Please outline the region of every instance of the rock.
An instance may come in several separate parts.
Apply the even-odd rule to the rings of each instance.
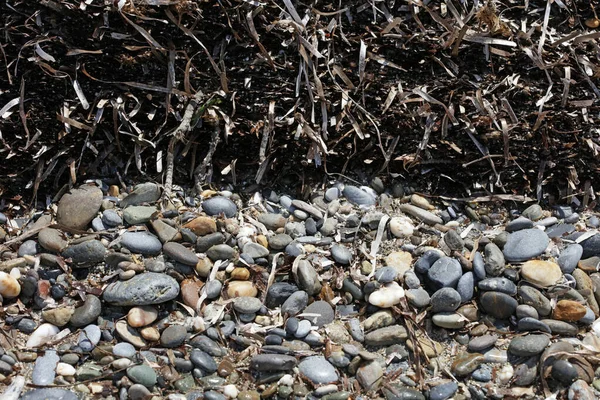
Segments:
[[[369,303],[378,307],[383,308],[389,308],[399,303],[404,296],[404,291],[402,287],[396,282],[392,282],[385,285],[381,288],[370,294],[368,299]]]
[[[375,278],[379,283],[384,284],[389,283],[395,281],[398,275],[398,272],[392,267],[387,266],[389,267],[383,267],[376,270],[375,274]]]
[[[338,374],[335,368],[322,356],[312,356],[304,359],[299,363],[298,368],[301,374],[315,384],[322,384],[334,382],[338,381]]]
[[[130,358],[134,356],[137,352],[134,346],[129,343],[123,342],[119,342],[121,343],[118,343],[114,346],[112,351],[115,356],[118,357]]]
[[[276,231],[276,230],[284,227],[287,221],[287,220],[284,216],[280,214],[268,213],[263,213],[258,216],[258,221],[264,224],[269,230]]]
[[[200,253],[204,253],[214,246],[225,243],[225,236],[220,232],[216,232],[202,237],[198,237],[196,243],[196,252]]]
[[[116,331],[122,339],[129,343],[138,348],[146,347],[147,345],[146,341],[142,337],[136,330],[131,327],[124,321],[118,321],[115,325]]]
[[[399,343],[402,343],[406,341],[408,337],[408,334],[405,327],[400,325],[393,325],[373,330],[365,335],[365,344],[369,346],[388,346]]]
[[[583,250],[582,258],[585,259],[590,258],[596,256],[600,256],[600,234],[597,233],[589,238],[581,242],[580,245],[582,246]]]
[[[5,272],[0,271],[0,295],[6,299],[17,297],[21,292],[21,286],[18,281],[14,277],[9,274]]]
[[[368,192],[362,190],[356,186],[346,185],[342,191],[343,195],[350,203],[361,206],[373,206],[376,202],[376,198]]]
[[[495,291],[507,294],[513,296],[517,294],[517,287],[511,280],[501,277],[503,278],[490,278],[479,281],[478,284],[479,289],[485,291]]]
[[[390,231],[395,237],[400,238],[407,238],[413,235],[414,231],[414,227],[412,222],[409,218],[402,216],[398,217],[394,217],[390,219],[389,225]]]
[[[443,328],[450,329],[460,329],[464,327],[467,321],[460,313],[447,312],[436,313],[432,318],[432,322],[436,325]]]
[[[578,328],[576,325],[566,322],[553,319],[542,319],[541,322],[545,323],[550,329],[552,334],[556,335],[569,336],[576,336],[578,332]]]
[[[335,261],[343,265],[347,265],[351,262],[352,258],[352,254],[348,248],[342,245],[335,244],[330,248],[331,254]]]
[[[505,266],[505,261],[504,256],[502,252],[496,244],[492,243],[488,243],[484,248],[485,256],[485,264],[484,264],[486,275],[492,276],[496,276],[501,275],[503,271]]]
[[[53,325],[48,323],[44,323],[37,328],[29,337],[26,344],[26,347],[31,348],[41,347],[42,346],[60,332],[59,328]]]
[[[550,261],[535,260],[531,260],[524,263],[521,269],[521,277],[527,281],[541,287],[547,287],[556,284],[563,276],[560,268],[557,264]]]
[[[157,237],[147,232],[142,231],[140,232],[125,232],[121,237],[121,245],[133,253],[138,253],[147,256],[154,256],[159,255],[162,249],[162,244]]]
[[[517,356],[526,357],[534,356],[539,354],[543,352],[550,342],[549,336],[542,334],[531,334],[526,336],[514,337],[511,341],[507,351]]]
[[[394,268],[399,276],[403,276],[407,271],[411,269],[412,260],[412,256],[409,252],[403,251],[393,251],[384,258],[385,264],[390,267]]]
[[[511,262],[525,261],[543,254],[549,243],[549,239],[546,233],[538,229],[527,229],[515,232],[510,234],[506,243],[503,249],[503,253],[506,259]]]
[[[448,382],[440,384],[430,389],[429,394],[429,400],[445,400],[451,398],[457,392],[458,388],[458,384],[453,381]]]
[[[520,230],[526,229],[530,229],[534,227],[534,223],[530,219],[523,217],[519,217],[509,222],[505,227],[505,231],[508,232],[514,232]]]
[[[44,320],[53,325],[60,327],[64,326],[69,323],[70,319],[74,312],[74,308],[60,307],[62,308],[50,309],[42,311],[42,316]]]
[[[163,245],[163,251],[165,255],[174,260],[180,263],[185,265],[194,266],[198,263],[199,259],[193,252],[181,244],[174,242],[168,242]]]
[[[232,259],[236,257],[236,252],[233,248],[226,244],[218,244],[209,248],[206,252],[206,254],[210,260],[215,261]]]
[[[491,291],[483,293],[480,297],[480,302],[484,311],[496,318],[501,319],[507,319],[515,313],[518,304],[516,300],[505,293]]]
[[[583,380],[579,379],[572,384],[569,388],[568,393],[568,400],[594,400],[598,398],[593,391],[587,383]]]
[[[190,355],[190,359],[195,366],[199,367],[210,374],[216,372],[218,368],[217,364],[214,359],[211,355],[199,349],[193,349]]]
[[[561,251],[560,255],[557,262],[561,269],[563,273],[571,274],[577,267],[580,260],[583,254],[583,247],[579,244],[571,244]]]
[[[531,306],[536,309],[540,316],[546,316],[550,314],[551,310],[551,305],[549,300],[538,290],[532,287],[523,285],[518,288],[518,293],[521,298],[523,303],[527,305]]]
[[[71,259],[72,263],[77,266],[87,266],[103,262],[107,251],[102,242],[98,240],[89,240],[82,243],[69,246],[63,251],[62,255],[64,258]]]
[[[296,285],[286,282],[274,282],[269,288],[267,294],[266,302],[266,306],[270,308],[274,308],[279,306],[283,304],[292,294],[298,291],[298,287]]]
[[[124,281],[120,281],[109,284],[104,291],[103,296],[104,300],[118,306],[124,306],[147,305],[164,303],[177,297],[179,293],[179,285],[176,280],[167,275],[158,273],[148,272],[134,276],[131,280]]]
[[[156,308],[149,306],[140,306],[138,307],[134,307],[130,309],[127,315],[127,321],[130,326],[136,328],[146,326],[154,322],[158,317],[158,311]]]
[[[73,189],[62,196],[58,204],[56,217],[58,223],[70,229],[85,230],[88,225],[97,214],[101,206],[103,195],[102,191],[97,187],[93,185],[83,185],[76,189]]]
[[[150,221],[155,213],[159,213],[158,212],[157,208],[152,206],[129,206],[123,210],[123,219],[127,224],[132,225],[144,224]]]
[[[187,335],[187,331],[185,327],[181,325],[171,325],[165,329],[162,333],[160,338],[160,342],[162,346],[168,348],[172,348],[180,346],[185,340]]]
[[[461,295],[455,290],[448,287],[437,290],[431,297],[432,312],[436,313],[439,312],[452,312],[456,310],[459,306],[461,302]]]
[[[35,256],[39,251],[38,245],[36,241],[32,240],[28,240],[24,242],[23,242],[19,247],[17,255],[20,257],[31,256]]]
[[[251,281],[229,281],[227,289],[227,294],[229,298],[244,297],[244,296],[249,297],[256,297],[258,293],[256,288]]]
[[[409,289],[406,293],[406,297],[410,304],[417,308],[422,308],[427,307],[430,303],[430,298],[429,293],[425,290],[421,288],[415,289]]]
[[[470,340],[468,346],[468,350],[474,352],[481,352],[489,348],[493,347],[497,340],[498,340],[498,336],[494,334],[481,335],[483,336],[474,337]]]
[[[457,260],[449,257],[442,257],[435,262],[427,272],[427,275],[432,284],[437,288],[448,287],[456,287],[458,281],[462,275],[462,268]]]
[[[263,246],[257,243],[249,242],[244,245],[243,249],[243,253],[248,255],[249,256],[254,259],[262,258],[266,258],[269,254],[269,250]]]
[[[251,368],[257,371],[281,371],[290,370],[296,367],[297,361],[295,357],[286,355],[278,354],[259,354],[252,357],[250,364]]]
[[[356,378],[362,387],[367,391],[376,389],[381,383],[384,371],[383,370],[377,361],[372,361],[364,365],[359,368],[356,373]]]
[[[75,327],[82,327],[90,324],[96,321],[96,319],[101,315],[102,304],[99,298],[93,295],[88,294],[84,303],[81,307],[76,307],[70,319],[70,323]]]
[[[83,351],[88,352],[92,351],[96,346],[99,342],[102,334],[100,328],[96,325],[87,325],[80,333],[78,340],[78,345]]]
[[[556,360],[552,366],[551,374],[554,379],[560,382],[565,385],[569,385],[573,382],[577,380],[579,374],[576,368],[568,360],[560,359]]]
[[[540,205],[536,204],[533,204],[524,210],[521,215],[526,218],[531,219],[529,220],[536,221],[543,217],[543,211]]]
[[[47,350],[45,354],[41,357],[38,357],[35,363],[32,374],[32,383],[35,385],[40,385],[45,386],[53,384],[55,376],[55,370],[60,358],[54,350]]]
[[[221,196],[217,196],[204,200],[202,203],[202,207],[203,211],[210,216],[214,216],[218,215],[222,213],[228,218],[232,218],[236,216],[237,212],[237,206],[229,199],[225,197]]]
[[[303,201],[299,200],[293,200],[292,202],[292,206],[295,207],[300,210],[304,211],[317,219],[322,219],[323,217],[323,213],[318,209],[314,206]]]
[[[306,260],[300,260],[298,264],[297,275],[297,282],[300,288],[304,290],[311,296],[318,294],[321,290],[322,286],[319,280],[318,275],[316,271],[310,262]]]
[[[153,229],[161,242],[164,243],[174,240],[179,233],[179,231],[160,219],[155,219],[150,222]]]
[[[557,302],[555,307],[553,311],[553,318],[562,321],[570,321],[572,322],[577,321],[584,317],[587,311],[585,306],[575,301],[571,300],[566,300],[564,299]]]
[[[430,225],[443,224],[443,220],[439,217],[432,213],[416,206],[409,204],[400,204],[400,210],[405,213],[411,215],[416,218]]]
[[[41,400],[39,399],[48,400],[79,400],[79,398],[73,391],[64,389],[56,388],[45,388],[41,389],[37,389],[31,390],[23,394],[20,398],[20,400]]]
[[[462,377],[468,376],[470,374],[478,368],[484,360],[484,356],[479,353],[468,353],[464,352],[457,355],[451,366],[451,371],[455,376]]]
[[[461,252],[464,247],[464,242],[460,235],[454,230],[450,230],[444,235],[444,239],[443,239],[445,243],[450,249],[451,250]]]
[[[120,206],[124,208],[133,205],[139,205],[145,203],[152,203],[156,201],[160,198],[161,193],[160,188],[155,184],[150,182],[146,182],[135,186],[133,191],[122,200],[121,199]]]
[[[123,221],[121,217],[115,210],[109,209],[105,210],[102,214],[102,223],[107,227],[116,227],[122,225]]]
[[[464,274],[459,280],[457,284],[457,288],[456,289],[460,296],[462,303],[470,301],[473,297],[474,293],[474,276],[473,272],[469,271]]]
[[[325,301],[315,301],[303,310],[303,314],[314,314],[318,316],[314,317],[305,316],[305,318],[311,321],[312,325],[319,327],[321,327],[330,323],[333,321],[335,316],[333,308]],[[282,310],[283,312],[283,305]]]
[[[62,233],[59,230],[50,228],[43,228],[38,234],[38,242],[45,250],[56,253],[60,253],[67,247],[68,243],[64,238]]]
[[[157,375],[155,371],[150,367],[146,365],[137,365],[132,367],[127,370],[127,376],[134,382],[142,385],[149,388],[154,386],[157,382]]]
[[[252,297],[236,297],[233,302],[233,306],[236,311],[243,314],[253,314],[259,311],[262,306],[262,302],[258,298]]]
[[[208,235],[217,231],[216,222],[212,218],[203,216],[199,216],[188,222],[184,226],[184,228],[190,229],[193,233],[199,236],[203,236]]]

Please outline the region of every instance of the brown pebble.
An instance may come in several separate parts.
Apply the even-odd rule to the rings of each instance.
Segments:
[[[109,196],[118,197],[119,195],[119,187],[116,185],[111,185],[108,190],[108,192]]]
[[[562,321],[570,321],[572,322],[577,321],[585,316],[586,312],[586,307],[576,301],[570,300],[561,300],[557,302],[557,303],[555,308],[553,312],[553,318]]]
[[[218,367],[217,372],[218,370],[218,375],[222,377],[226,377],[230,375],[234,370],[235,366],[234,365],[229,359],[225,358],[219,363]]]
[[[231,273],[231,278],[235,280],[239,280],[244,281],[249,279],[250,277],[250,273],[248,269],[244,268],[237,267],[236,269],[235,267]]]
[[[208,234],[216,232],[217,229],[215,221],[211,217],[200,216],[190,221],[184,225],[184,228],[190,229],[195,234],[199,236],[204,236]]]
[[[203,282],[192,279],[185,279],[180,283],[181,294],[183,301],[187,306],[195,308],[197,305],[199,298],[199,290],[203,287]]]
[[[229,298],[242,297],[255,297],[258,293],[257,289],[254,286],[252,282],[248,281],[231,281],[228,285],[227,290],[227,294]]]

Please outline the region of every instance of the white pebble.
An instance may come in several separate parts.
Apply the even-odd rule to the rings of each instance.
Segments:
[[[503,384],[507,384],[513,376],[514,375],[514,371],[513,367],[509,364],[505,364],[499,372],[497,376],[499,381]]]
[[[17,280],[21,278],[21,273],[19,269],[17,268],[12,268],[10,272],[10,276]]]
[[[60,332],[59,328],[49,323],[44,323],[37,328],[31,335],[26,343],[26,347],[31,348],[40,347],[51,339]]]
[[[76,370],[72,365],[65,363],[59,362],[57,365],[56,369],[56,373],[59,375],[64,376],[74,376],[76,372]]]
[[[396,237],[408,237],[414,234],[414,227],[411,220],[404,216],[398,216],[400,217],[395,217],[391,219],[389,225],[391,233]]]
[[[23,389],[25,385],[25,378],[22,376],[16,376],[13,380],[10,386],[8,386],[4,392],[0,396],[1,400],[18,400]]]
[[[292,386],[294,381],[294,380],[292,376],[293,375],[287,374],[283,376],[282,376],[279,381],[278,380],[279,385]]]
[[[404,296],[404,289],[396,282],[390,282],[381,288],[370,294],[368,299],[369,303],[378,307],[383,308],[389,308],[399,303]]]
[[[20,293],[21,287],[18,281],[13,276],[8,274],[5,272],[0,271],[0,295],[5,298],[12,298],[17,297]]]
[[[232,384],[228,384],[230,385],[226,385],[223,389],[223,394],[227,397],[233,399],[237,398],[239,392],[236,386]]]
[[[116,369],[123,369],[129,367],[132,363],[133,362],[129,359],[125,358],[121,358],[116,360],[115,359],[112,363],[112,366]]]

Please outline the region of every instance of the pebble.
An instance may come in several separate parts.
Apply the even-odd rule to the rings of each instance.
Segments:
[[[114,282],[106,287],[103,294],[103,299],[108,302],[118,306],[130,306],[160,304],[176,298],[179,293],[179,285],[176,280],[167,275],[156,273],[149,272],[134,276],[131,280]]]
[[[57,365],[60,360],[59,356],[55,353],[57,352],[49,349],[42,357],[38,357],[35,363],[32,374],[32,384],[37,385],[45,386],[50,385],[54,382],[55,374],[55,370]]]
[[[491,291],[483,293],[480,297],[480,300],[483,310],[496,318],[503,319],[507,319],[515,313],[518,304],[515,299],[504,293]]]
[[[392,282],[385,285],[380,289],[377,290],[369,295],[369,303],[378,307],[383,308],[389,308],[395,305],[400,303],[401,299],[404,298],[404,289],[396,282]]]
[[[509,234],[508,239],[503,249],[503,253],[506,259],[507,260],[512,262],[525,261],[543,254],[549,243],[549,239],[546,233],[538,229],[525,229]]]
[[[158,312],[156,308],[149,306],[142,306],[138,307],[132,307],[129,311],[127,315],[127,321],[130,326],[136,328],[145,326],[150,324],[156,320],[158,316]]]
[[[299,363],[298,368],[305,377],[315,384],[322,384],[334,382],[338,381],[338,374],[335,368],[322,356],[312,356],[304,359]]]
[[[508,352],[513,354],[517,356],[526,357],[534,356],[543,352],[550,342],[549,336],[542,334],[531,334],[526,336],[514,337],[511,341],[508,348]]]
[[[158,186],[154,183],[150,182],[145,182],[147,183],[142,183],[135,186],[133,191],[126,196],[120,203],[120,206],[124,208],[131,205],[139,205],[145,203],[152,203],[156,201],[160,198],[161,192]]]
[[[427,272],[427,275],[429,279],[436,288],[449,287],[455,288],[462,274],[462,268],[457,260],[449,257],[442,257],[433,263]]]
[[[355,186],[350,185],[346,185],[342,192],[343,196],[350,202],[356,205],[363,206],[371,206],[375,205],[376,201],[375,196]]]
[[[25,347],[32,348],[40,347],[50,340],[59,333],[60,329],[53,325],[48,323],[44,323],[39,326],[29,337]]]
[[[375,389],[381,384],[384,372],[383,370],[377,361],[372,361],[364,365],[359,368],[356,373],[356,378],[362,387],[367,391]]]
[[[439,312],[452,312],[456,310],[459,306],[461,302],[461,295],[457,291],[453,289],[448,287],[444,287],[436,291],[431,297],[432,312],[436,313]]]
[[[458,384],[453,381],[440,384],[430,389],[429,394],[429,400],[445,400],[451,398],[457,392],[458,388]]]
[[[574,243],[568,246],[563,250],[561,252],[558,258],[557,262],[559,266],[563,273],[570,274],[576,269],[579,262],[583,254],[583,247],[579,244]]]
[[[46,228],[41,230],[38,234],[38,242],[45,250],[56,253],[60,253],[67,247],[68,243],[59,230],[50,228]]]
[[[334,244],[331,248],[331,254],[334,260],[339,263],[345,265],[350,264],[352,258],[352,254],[348,248],[342,245]]]
[[[218,215],[222,213],[228,218],[234,217],[237,213],[237,206],[229,199],[225,197],[221,196],[215,196],[202,202],[202,208],[205,213],[211,216]]]
[[[100,316],[102,309],[102,304],[99,298],[95,296],[91,295],[87,295],[84,304],[80,307],[76,307],[70,319],[70,323],[75,327],[82,327],[90,324],[94,322]]]
[[[297,366],[297,361],[295,357],[287,355],[277,354],[260,354],[253,356],[250,362],[250,367],[255,370],[260,371],[281,371],[290,370]]]
[[[147,256],[155,256],[161,253],[162,244],[157,237],[147,232],[141,232],[125,232],[121,237],[121,245],[133,253],[138,253]]]
[[[62,196],[58,204],[56,218],[58,223],[70,229],[85,230],[88,225],[97,214],[101,206],[103,195],[102,191],[97,187],[93,185],[83,185],[76,189],[73,189]]]
[[[561,269],[556,263],[549,261],[535,260],[531,260],[524,263],[521,268],[521,277],[527,281],[539,287],[547,287],[556,284],[563,276]]]
[[[432,213],[416,206],[408,204],[403,204],[399,207],[401,211],[414,217],[419,220],[423,221],[425,223],[430,225],[443,224],[443,220],[439,217]]]
[[[149,366],[145,365],[138,365],[127,369],[127,376],[134,382],[142,385],[148,388],[153,387],[157,382],[157,375],[153,368]]]
[[[0,271],[0,295],[3,297],[8,299],[16,297],[21,293],[21,286],[17,280],[12,276],[6,272]]]
[[[112,352],[114,355],[118,357],[129,358],[133,357],[136,353],[136,350],[134,346],[129,343],[121,342],[122,343],[118,343],[114,346],[113,347]]]
[[[186,338],[187,334],[186,328],[181,325],[171,325],[165,329],[162,333],[160,337],[160,342],[163,347],[169,348],[173,348],[182,345]]]
[[[104,261],[107,250],[102,242],[98,240],[89,240],[82,243],[71,245],[62,252],[62,256],[67,259],[71,259],[71,262],[77,267],[93,265]]]
[[[395,237],[400,238],[407,238],[413,235],[414,231],[414,227],[412,222],[409,218],[402,216],[398,217],[394,217],[390,219],[389,225],[390,231]]]

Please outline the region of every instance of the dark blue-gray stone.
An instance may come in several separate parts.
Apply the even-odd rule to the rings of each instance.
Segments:
[[[474,293],[474,287],[475,281],[473,272],[469,271],[462,275],[458,282],[456,290],[460,295],[462,303],[470,301],[473,297]]]
[[[237,206],[229,199],[225,197],[221,196],[217,196],[206,200],[202,202],[202,208],[204,212],[211,216],[218,215],[222,213],[228,218],[234,217],[237,213]]]
[[[506,244],[504,244],[503,253],[506,259],[507,260],[512,262],[525,261],[543,254],[549,243],[549,239],[546,233],[538,229],[526,229],[509,234]]]
[[[571,244],[561,251],[560,255],[558,258],[557,262],[563,272],[569,274],[573,272],[577,267],[579,261],[580,261],[583,254],[583,247],[579,244]]]
[[[158,200],[161,194],[160,188],[156,184],[149,182],[136,185],[133,191],[120,202],[120,207],[125,208],[131,205],[140,205],[144,203],[152,203]]]
[[[418,273],[425,274],[437,260],[439,260],[444,254],[439,251],[433,250],[428,250],[417,260],[414,266],[415,269]]]
[[[61,389],[57,388],[45,388],[41,389],[35,389],[27,392],[23,394],[20,398],[20,400],[79,400],[78,396],[74,392],[70,390]]]
[[[196,366],[200,368],[209,373],[213,373],[217,371],[217,366],[216,362],[212,356],[207,353],[203,351],[198,349],[193,349],[190,355],[190,359],[194,364]]]
[[[510,280],[506,278],[502,277],[495,277],[482,280],[483,281],[478,282],[478,289],[485,291],[495,291],[504,293],[512,296],[516,295],[517,291],[517,286]]]
[[[550,327],[545,323],[537,319],[529,317],[525,317],[520,319],[518,323],[517,329],[520,331],[540,331],[548,333],[552,333]]]
[[[75,265],[82,266],[103,262],[107,251],[103,243],[98,240],[88,240],[88,241],[70,246],[65,249],[61,255],[65,258],[70,258]]]
[[[459,262],[455,259],[448,257],[442,257],[433,264],[427,272],[428,277],[430,281],[436,288],[449,287],[455,288],[462,274],[462,268]]]
[[[147,232],[141,231],[143,232],[125,232],[121,238],[121,245],[129,250],[133,253],[138,253],[147,256],[155,256],[161,253],[162,248],[162,244],[157,237]]]
[[[120,306],[150,305],[163,303],[176,298],[179,293],[179,284],[175,279],[167,275],[159,273],[149,272],[137,275],[126,281],[120,281],[112,283],[106,287],[103,296],[104,300],[115,305]]]
[[[439,312],[451,312],[456,310],[459,306],[461,302],[461,295],[454,289],[449,287],[445,287],[436,291],[431,297],[432,312],[436,313]]]
[[[451,398],[455,394],[458,389],[458,384],[453,381],[449,381],[451,382],[444,383],[436,386],[430,389],[429,394],[429,400],[445,400]]]
[[[586,259],[595,256],[600,256],[600,234],[597,234],[585,240],[580,243],[583,249],[582,259]]]
[[[348,185],[343,188],[343,196],[350,202],[356,205],[360,205],[369,206],[375,205],[377,199],[369,193],[355,186]]]
[[[298,366],[298,368],[303,375],[315,384],[322,384],[336,382],[338,379],[338,374],[334,366],[322,356],[311,356],[313,357],[308,357],[302,360]]]

